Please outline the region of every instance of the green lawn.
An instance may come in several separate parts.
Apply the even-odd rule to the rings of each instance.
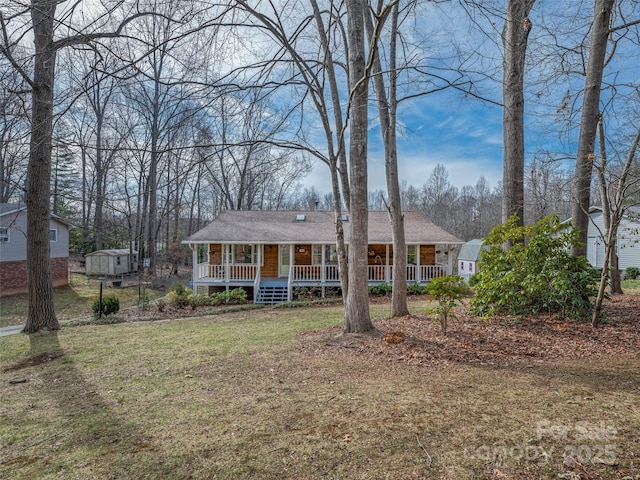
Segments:
[[[334,340],[324,329],[342,323],[342,308],[336,307],[255,310],[194,319],[63,328],[58,334],[0,337],[0,478],[25,479],[138,479],[337,478],[360,479],[621,478],[640,474],[640,387],[638,362],[627,358],[504,365],[440,362],[412,367],[384,356],[365,355],[358,347],[358,339]],[[317,331],[317,340],[300,341],[298,333]],[[388,304],[374,305],[373,316],[387,314]],[[394,349],[380,341],[380,350]]]
[[[91,317],[92,313],[91,308],[93,301],[99,297],[99,281],[95,278],[89,278],[80,274],[73,274],[72,283],[67,286],[54,289],[54,301],[57,318],[62,321],[67,320]],[[0,327],[24,324],[26,320],[27,310],[27,293],[0,297]],[[119,297],[121,308],[137,305],[138,300],[138,287],[114,288],[106,285],[102,295],[112,294]],[[149,299],[154,299],[165,294],[148,288],[146,292]]]

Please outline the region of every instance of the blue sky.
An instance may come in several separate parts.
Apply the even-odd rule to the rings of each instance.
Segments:
[[[400,180],[420,188],[439,162],[449,171],[449,181],[458,188],[476,183],[483,174],[490,187],[495,187],[502,178],[503,153],[502,148],[502,110],[500,106],[470,98],[463,98],[459,91],[450,89],[415,99],[411,104],[400,104],[398,121],[402,126],[398,139]],[[583,44],[593,12],[593,5],[576,0],[563,0],[556,2],[537,0],[530,17],[534,26],[529,38],[528,61],[525,83],[525,159],[527,163],[542,151],[561,159],[565,168],[571,170],[574,164],[571,151],[575,153],[584,79],[580,74],[559,75],[560,61],[551,33],[565,32],[561,43],[573,52],[564,56],[564,69],[579,70],[584,58],[576,47]],[[430,64],[438,65],[440,60],[450,58],[447,49],[454,46],[469,47],[480,56],[468,57],[470,70],[478,72],[480,82],[474,83],[480,94],[489,95],[494,101],[501,102],[500,79],[499,67],[501,22],[492,18],[480,18],[480,22],[492,20],[492,27],[485,25],[485,31],[494,31],[494,35],[485,36],[470,28],[456,1],[436,4],[428,2],[416,23],[416,32],[428,32],[426,48],[435,45],[443,50],[430,50],[424,55]],[[635,129],[638,121],[640,96],[634,92],[640,70],[640,59],[636,44],[628,40],[617,45],[616,55],[605,71],[601,104],[606,105],[605,119],[611,156],[616,145],[622,154],[628,150],[628,140],[620,139],[626,131]],[[386,189],[384,174],[384,155],[376,118],[372,118],[369,143],[369,190]],[[330,179],[326,165],[318,163],[304,183],[323,191],[330,191]],[[625,3],[625,18],[638,18],[640,10],[637,4]],[[568,109],[560,109],[567,92],[569,100]],[[616,35],[634,37],[621,29]],[[614,23],[619,24],[622,20],[616,16]],[[615,83],[616,89],[607,87]]]
[[[398,143],[400,179],[419,188],[426,182],[434,167],[439,163],[444,164],[449,173],[449,181],[458,188],[468,185],[475,185],[483,174],[492,188],[502,179],[502,110],[497,106],[477,101],[460,100],[457,94],[440,92],[417,100],[410,105],[400,105],[399,120],[402,126],[399,130]],[[384,152],[377,119],[372,119],[369,139],[369,190],[386,189],[384,166]],[[330,177],[328,168],[324,163],[317,162],[312,172],[303,183],[306,187],[313,187],[324,192],[330,191]]]

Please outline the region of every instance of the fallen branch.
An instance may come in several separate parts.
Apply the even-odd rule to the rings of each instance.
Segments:
[[[431,467],[433,465],[433,461],[430,455],[426,449],[422,444],[418,435],[416,435],[416,439],[419,446],[422,449],[426,456],[428,461],[428,465]]]

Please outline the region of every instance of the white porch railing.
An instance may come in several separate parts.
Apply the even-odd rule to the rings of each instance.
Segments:
[[[448,266],[444,265],[420,265],[420,277],[423,281],[426,280],[445,276],[449,274],[448,270]]]
[[[416,282],[421,283],[426,282],[433,278],[449,275],[448,266],[444,265],[422,265],[418,266],[414,265],[407,265],[407,282]],[[390,266],[390,279],[392,282],[393,276],[393,266]]]
[[[368,265],[368,281],[385,281],[385,275],[386,265]]]
[[[323,270],[322,265],[294,265],[292,275],[293,281],[304,281],[309,282],[313,281],[318,282],[336,282],[340,279],[337,265],[324,265],[324,277],[323,274]]]
[[[321,281],[322,265],[294,265],[293,268],[293,281]]]
[[[258,265],[245,264],[223,265],[219,264],[213,265],[203,263],[197,265],[198,280],[211,279],[222,281],[250,281],[255,283],[259,275]],[[340,278],[337,265],[324,265],[324,272],[322,265],[294,265],[290,270],[290,279],[294,282],[338,282]],[[407,282],[424,282],[431,279],[448,275],[448,265],[407,265]],[[368,265],[368,280],[374,282],[393,281],[393,266],[379,265]]]
[[[325,281],[337,282],[340,279],[338,267],[337,265],[325,265]]]
[[[201,263],[203,264],[198,264],[197,273],[198,271],[198,279],[206,279],[206,278],[229,281],[231,280],[238,281],[254,281],[256,277],[258,265],[240,264],[226,265]]]

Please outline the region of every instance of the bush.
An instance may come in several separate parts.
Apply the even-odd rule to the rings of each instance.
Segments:
[[[477,285],[478,281],[476,274],[471,274],[473,275],[470,275],[467,282],[470,287],[475,287],[473,286]]]
[[[589,264],[585,257],[574,257],[569,254],[570,247],[577,244],[577,234],[568,224],[561,224],[557,216],[551,214],[533,225],[522,227],[518,226],[516,217],[512,217],[505,223],[493,229],[484,243],[491,246],[481,254],[480,270],[476,275],[477,283],[474,289],[475,294],[471,302],[471,312],[480,315],[491,315],[503,312],[514,314],[537,313],[542,311],[555,312],[561,315],[578,317],[587,315],[593,307],[588,297],[596,295],[599,278],[596,271]],[[508,240],[512,246],[505,252],[502,247]]]
[[[110,315],[118,312],[120,307],[119,300],[117,297],[110,295],[103,297],[102,302],[102,315]],[[100,299],[95,299],[92,305],[92,310],[95,316],[100,316]]]
[[[189,299],[189,305],[190,305],[192,309],[196,309],[198,307],[203,306],[207,306],[211,305],[211,298],[207,295],[202,294],[199,294],[195,295],[191,295]]]
[[[192,294],[191,289],[186,289],[182,284],[176,283],[172,285],[169,293],[167,295],[167,299],[169,303],[173,306],[177,308],[182,309],[190,305],[190,301]]]
[[[237,305],[242,304],[247,302],[247,294],[245,290],[241,288],[237,288],[232,290],[226,291],[217,292],[210,295],[211,305],[215,306],[225,304],[233,304]]]
[[[434,307],[429,309],[427,313],[432,313],[436,315],[440,323],[443,335],[447,336],[447,328],[449,317],[455,317],[452,313],[453,308],[459,303],[461,299],[470,294],[470,289],[462,277],[458,276],[445,276],[432,279],[425,289],[428,294],[439,304]]]
[[[633,280],[634,279],[638,279],[640,276],[640,268],[636,267],[630,267],[626,269],[625,274],[625,278]]]
[[[412,283],[407,285],[407,295],[420,295],[424,293],[425,293],[425,287],[424,287],[417,283]]]
[[[389,296],[392,292],[392,286],[386,283],[382,283],[378,285],[369,286],[369,294],[372,296]]]

